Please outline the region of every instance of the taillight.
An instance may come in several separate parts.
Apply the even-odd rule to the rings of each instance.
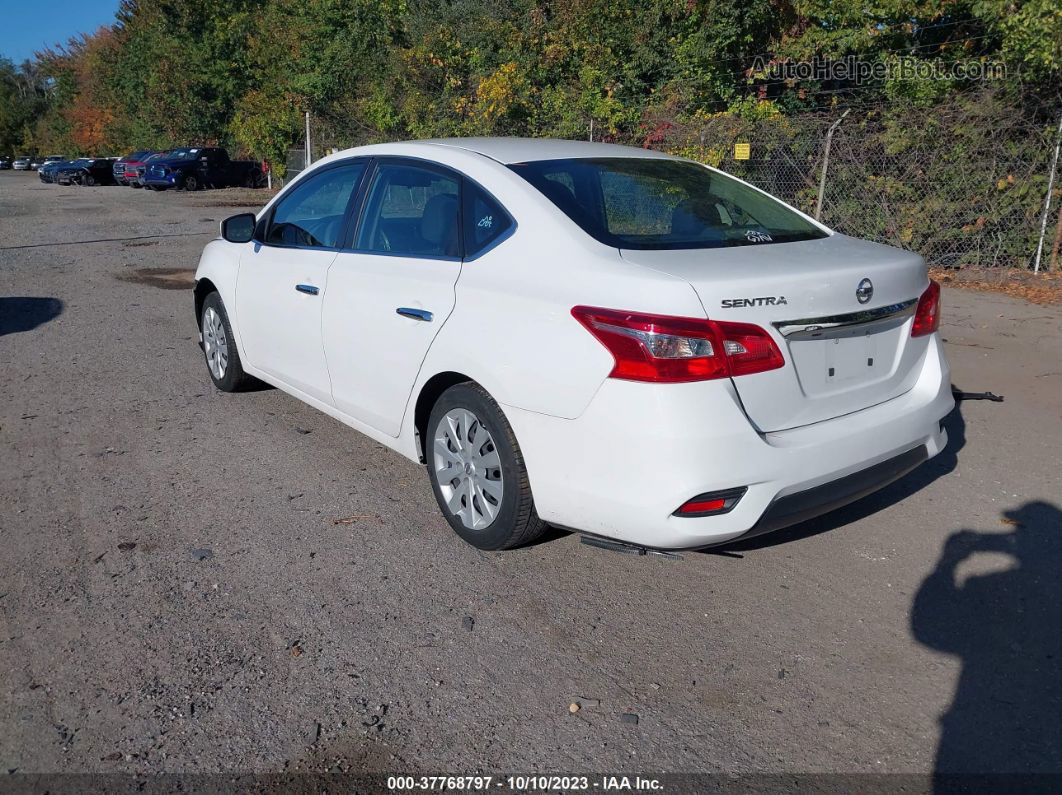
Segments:
[[[572,308],[572,315],[610,351],[616,361],[610,377],[628,380],[669,383],[709,380],[772,370],[784,366],[784,360],[775,342],[763,329],[755,325],[631,312],[582,306]]]
[[[914,317],[911,333],[912,337],[924,336],[937,331],[939,327],[941,307],[940,292],[940,285],[935,281],[931,280],[928,287],[919,298]]]

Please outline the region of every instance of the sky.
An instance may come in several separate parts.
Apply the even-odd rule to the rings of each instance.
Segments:
[[[112,23],[120,0],[0,0],[0,56],[8,58],[17,63],[32,57],[34,52],[44,47],[66,42],[71,37],[79,33],[92,32],[102,25]]]

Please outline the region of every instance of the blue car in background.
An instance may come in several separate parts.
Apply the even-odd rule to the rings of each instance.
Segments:
[[[192,191],[208,187],[222,188],[235,186],[260,187],[262,182],[262,173],[259,162],[251,161],[232,161],[225,149],[218,147],[184,147],[153,156],[144,165],[144,171],[141,182],[144,186],[158,191],[173,188],[181,188]]]
[[[71,164],[77,162],[77,160],[71,160],[62,159],[58,160],[50,160],[40,166],[37,173],[41,182],[48,183],[54,183],[56,180],[56,175],[58,170]]]

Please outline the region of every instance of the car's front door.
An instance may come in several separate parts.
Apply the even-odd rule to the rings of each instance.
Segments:
[[[328,291],[328,272],[344,234],[354,196],[366,162],[354,161],[327,168],[301,181],[278,201],[263,224],[262,239],[251,243],[241,258],[236,294],[237,318],[248,364],[314,398],[332,404],[331,387],[322,344],[321,329],[322,305]]]
[[[398,435],[408,397],[429,346],[454,307],[454,287],[461,269],[460,195],[461,178],[452,172],[417,161],[392,158],[378,160],[370,177],[352,249],[339,252],[328,273],[329,292],[324,302],[322,328],[334,403],[343,412],[393,437]]]

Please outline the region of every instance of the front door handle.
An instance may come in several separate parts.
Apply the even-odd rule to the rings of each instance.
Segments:
[[[315,286],[307,284],[295,284],[295,290],[308,295],[316,296],[319,292],[319,288]]]
[[[404,307],[400,307],[396,309],[396,313],[402,316],[421,321],[430,322],[433,318],[433,314],[429,311],[419,309]]]

